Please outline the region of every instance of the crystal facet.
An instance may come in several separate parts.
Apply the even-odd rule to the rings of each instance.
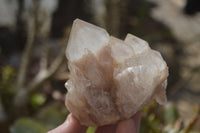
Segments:
[[[73,24],[66,52],[70,73],[70,77],[65,85],[68,91],[66,98],[66,105],[69,111],[72,112],[82,125],[89,126],[99,126],[116,123],[121,120],[128,119],[144,107],[152,103],[154,99],[160,104],[164,104],[167,101],[165,92],[167,84],[168,68],[160,53],[150,48],[147,42],[133,35],[128,34],[124,41],[108,35],[108,34],[105,30],[101,28],[78,19],[76,19]]]

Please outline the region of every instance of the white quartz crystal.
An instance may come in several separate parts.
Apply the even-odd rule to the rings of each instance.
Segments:
[[[143,53],[149,50],[150,48],[147,42],[133,35],[129,34],[128,33],[124,41],[131,46],[133,47],[131,48],[133,48],[136,55],[138,55]]]
[[[105,46],[109,40],[109,35],[105,30],[101,28],[88,23],[79,19],[76,19],[73,24],[73,29],[72,27],[71,33],[68,44],[66,55],[69,60],[77,60],[81,58],[87,51],[88,50],[95,54],[98,50]]]
[[[91,126],[99,126],[116,123],[121,120],[127,119],[134,115],[135,113],[151,103],[155,99],[158,103],[163,104],[167,101],[165,92],[167,84],[168,68],[160,53],[150,48],[147,42],[133,35],[128,34],[124,41],[108,35],[108,33],[103,29],[78,19],[76,19],[73,24],[66,52],[70,73],[70,77],[65,85],[68,91],[66,98],[66,105],[69,111],[72,112],[82,125]]]

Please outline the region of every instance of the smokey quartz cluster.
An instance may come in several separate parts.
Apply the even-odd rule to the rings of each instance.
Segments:
[[[70,73],[70,77],[65,85],[68,91],[66,98],[66,105],[68,109],[79,121],[82,125],[91,126],[99,126],[116,123],[121,120],[128,119],[144,107],[152,103],[154,99],[160,104],[163,104],[167,101],[165,91],[167,84],[168,68],[160,53],[150,48],[147,42],[133,35],[129,34],[126,37],[124,41],[109,35],[105,30],[101,28],[86,22],[79,19],[76,19],[73,24],[70,35],[66,52]]]

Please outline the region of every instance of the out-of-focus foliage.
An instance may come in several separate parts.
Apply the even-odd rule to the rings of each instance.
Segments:
[[[94,133],[96,128],[97,127],[88,127],[87,131],[85,132],[88,133]]]
[[[63,123],[66,118],[66,116],[68,113],[66,109],[65,108],[57,109],[55,108],[58,106],[50,106],[52,107],[48,107],[40,111],[38,115],[37,113],[36,119],[42,123],[48,130],[52,129]]]
[[[14,125],[11,126],[10,131],[12,133],[28,133],[26,132],[33,133],[43,133],[47,132],[47,129],[42,125],[36,121],[30,118],[21,118],[15,122]]]
[[[1,72],[0,73],[1,73],[0,82],[0,97],[2,101],[2,103],[6,111],[9,111],[11,108],[12,104],[12,100],[14,92],[14,91],[13,87],[14,88],[13,84],[14,84],[15,71],[13,67],[9,66],[5,66],[1,68]]]
[[[170,103],[168,103],[164,108],[163,117],[164,115],[164,120],[165,124],[169,123],[167,124],[171,124],[175,123],[175,122],[178,118],[178,113],[176,108],[174,104]]]
[[[170,102],[161,109],[158,108],[156,103],[153,104],[147,107],[143,110],[142,123],[141,121],[140,133],[197,133],[199,131],[191,131],[192,125],[193,127],[199,115],[199,108],[200,107],[196,106],[195,107],[193,114],[191,114],[191,118],[192,118],[188,124],[184,124],[182,119],[179,116],[178,111],[174,104]]]
[[[27,117],[23,118],[19,118],[10,128],[10,132],[13,133],[27,133],[27,130],[30,133],[44,133],[56,127],[62,123],[66,119],[66,115],[67,113],[65,109],[63,112],[63,109],[56,109],[57,105],[56,106],[52,105],[54,106],[47,107],[41,111],[33,118]]]
[[[37,109],[44,104],[46,100],[46,96],[45,95],[40,93],[35,93],[37,94],[33,94],[30,99],[30,105],[35,109]]]

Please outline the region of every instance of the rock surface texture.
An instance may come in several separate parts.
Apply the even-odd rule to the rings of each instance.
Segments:
[[[147,42],[133,35],[128,34],[124,41],[111,36],[103,29],[78,19],[76,19],[73,24],[66,52],[70,73],[70,77],[65,85],[68,91],[66,98],[66,105],[69,111],[75,115],[82,125],[91,126],[99,126],[116,123],[118,121],[130,118],[133,115],[144,107],[152,103],[154,99],[159,103],[163,104],[167,101],[165,91],[167,83],[168,68],[160,53],[150,48]]]

